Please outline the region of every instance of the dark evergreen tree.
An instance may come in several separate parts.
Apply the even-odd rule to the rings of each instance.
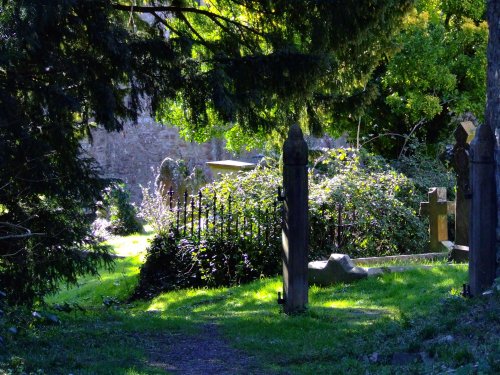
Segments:
[[[0,11],[0,287],[14,303],[33,302],[48,293],[55,291],[62,281],[73,283],[83,273],[95,273],[100,264],[110,264],[111,259],[106,249],[98,244],[89,234],[89,217],[104,185],[98,177],[97,171],[91,160],[82,153],[80,141],[94,124],[99,124],[109,130],[120,129],[124,119],[134,119],[139,109],[139,98],[142,93],[148,95],[154,104],[161,91],[172,89],[169,81],[181,68],[171,45],[157,35],[138,35],[129,32],[124,15],[115,13],[107,0],[68,1],[3,1]]]
[[[175,96],[163,102],[159,112],[159,118],[180,128],[183,135],[189,139],[203,141],[214,135],[225,135],[236,149],[244,142],[253,142],[256,134],[264,137],[273,131],[275,136],[284,135],[291,122],[299,121],[304,128],[315,134],[323,133],[325,113],[331,110],[331,103],[338,103],[360,89],[386,50],[393,31],[411,4],[412,0],[360,1],[301,0],[297,1],[219,0],[203,1],[204,6],[193,6],[197,1],[179,0],[170,2],[145,2],[144,6],[115,4],[115,8],[127,11],[136,16],[148,14],[169,33],[171,41],[177,41],[185,46],[186,64],[182,72],[184,83]]]
[[[291,120],[304,120],[312,130],[320,130],[316,102],[320,98],[345,95],[377,64],[392,28],[408,8],[411,0],[352,0],[341,2],[322,0],[289,1],[223,0],[199,2],[183,0],[115,3],[108,0],[2,0],[0,4],[0,287],[6,291],[13,302],[32,302],[55,290],[61,281],[75,282],[79,274],[96,271],[99,264],[110,264],[109,254],[88,234],[89,212],[98,198],[102,183],[92,162],[82,152],[79,141],[97,124],[110,131],[121,129],[123,121],[136,119],[140,110],[158,111],[165,119],[185,119],[184,131],[198,140],[219,131],[266,132],[287,127]]]

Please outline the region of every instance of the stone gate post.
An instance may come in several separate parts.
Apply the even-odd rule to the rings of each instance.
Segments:
[[[469,274],[470,290],[472,295],[478,295],[491,286],[495,278],[496,268],[496,232],[497,218],[496,197],[494,151],[495,147],[495,139],[491,128],[487,123],[478,127],[475,137],[470,146],[471,174],[470,180],[472,197],[471,206],[469,245]]]
[[[288,314],[300,313],[305,310],[308,302],[308,243],[309,237],[308,202],[308,173],[307,168],[308,148],[299,125],[294,124],[290,129],[283,148],[283,177],[284,199],[282,239],[283,247],[282,257],[283,261],[283,273],[284,311]]]

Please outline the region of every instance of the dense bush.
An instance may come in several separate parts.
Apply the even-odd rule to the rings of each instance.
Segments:
[[[189,242],[185,241],[181,244],[174,233],[166,234],[163,233],[155,236],[147,250],[147,255],[140,271],[139,283],[132,298],[149,298],[163,291],[192,286],[197,286],[200,284],[198,274],[191,255],[192,249]]]
[[[455,174],[451,171],[450,166],[447,167],[440,159],[440,155],[429,155],[426,149],[425,145],[414,142],[410,145],[412,152],[410,156],[404,154],[398,159],[392,162],[393,167],[398,171],[411,179],[415,187],[414,194],[418,201],[426,201],[429,188],[434,187],[446,187],[449,199],[453,199],[455,194],[456,179]]]
[[[345,252],[352,257],[389,255],[421,252],[425,250],[427,231],[423,221],[418,218],[417,214],[421,197],[417,192],[413,180],[392,168],[386,160],[363,150],[345,149],[327,149],[319,153],[310,164],[309,193],[310,245],[310,259],[324,259],[333,251]],[[233,198],[233,207],[244,202],[246,209],[272,210],[282,178],[275,161],[266,160],[267,168],[260,167],[250,172],[237,175],[225,176],[205,189],[205,195],[217,192],[219,199],[226,200],[229,195]],[[278,247],[281,239],[276,237]]]
[[[211,287],[236,285],[253,280],[262,276],[272,276],[278,274],[281,266],[279,248],[269,243],[264,243],[258,248],[248,241],[241,237],[226,238],[210,236],[198,243],[191,240],[181,238],[178,234],[172,232],[157,235],[148,248],[146,259],[140,270],[139,283],[132,298],[150,298],[161,292],[181,288],[206,286]]]
[[[147,297],[161,291],[184,287],[232,285],[251,280],[261,276],[270,276],[279,273],[281,266],[281,205],[277,203],[277,192],[282,180],[277,163],[267,159],[267,167],[260,166],[250,172],[228,175],[202,189],[202,212],[208,212],[206,221],[203,215],[199,221],[203,227],[199,234],[195,228],[193,235],[181,236],[174,221],[177,215],[165,206],[150,213],[159,230],[148,251],[146,262],[141,270],[140,283],[136,293],[136,297]],[[427,230],[423,222],[416,216],[419,200],[415,195],[415,186],[412,180],[390,167],[382,158],[350,149],[324,150],[311,164],[309,183],[310,247],[309,256],[311,260],[327,258],[331,252],[343,252],[353,257],[378,256],[421,252],[425,250]],[[155,207],[155,196],[149,195],[151,209]]]
[[[420,199],[415,193],[415,187],[411,179],[395,171],[380,157],[372,155],[364,151],[357,151],[350,149],[326,150],[315,162],[311,174],[310,184],[311,258],[323,258],[333,251],[339,251],[348,254],[352,257],[392,255],[407,253],[417,253],[425,250],[427,229],[424,224],[416,215]]]

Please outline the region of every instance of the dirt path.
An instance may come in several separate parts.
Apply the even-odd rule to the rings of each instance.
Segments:
[[[165,370],[167,373],[193,375],[216,375],[250,374],[259,375],[270,374],[269,370],[265,372],[259,365],[257,359],[231,347],[218,331],[217,324],[211,323],[202,326],[200,332],[194,335],[174,334],[170,333],[153,335],[146,337],[141,337],[142,344],[148,354],[149,360],[147,365]]]

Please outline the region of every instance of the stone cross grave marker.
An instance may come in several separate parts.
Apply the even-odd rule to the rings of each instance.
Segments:
[[[470,198],[470,170],[469,166],[470,160],[470,144],[474,137],[476,128],[472,121],[464,121],[459,124],[454,133],[456,141],[453,150],[453,158],[452,163],[457,179],[456,204],[455,219],[455,241],[453,249],[450,255],[451,259],[457,261],[468,261],[469,243]]]
[[[304,311],[308,302],[308,243],[309,231],[308,208],[308,173],[307,168],[308,148],[299,125],[295,124],[289,130],[288,137],[283,146],[283,178],[284,198],[282,237],[283,250],[282,254],[283,262],[283,286],[284,298],[279,302],[284,304],[284,313],[289,314],[299,313]]]
[[[448,250],[448,244],[446,243],[448,240],[448,214],[454,214],[455,210],[455,202],[448,202],[446,196],[446,188],[442,187],[434,187],[429,189],[428,196],[428,202],[421,202],[420,207],[420,215],[427,215],[429,218],[429,227],[430,247],[431,251],[440,252]]]

